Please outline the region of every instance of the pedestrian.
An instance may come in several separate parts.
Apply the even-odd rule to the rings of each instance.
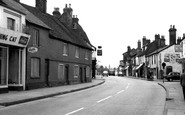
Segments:
[[[183,70],[183,74],[182,72],[180,79],[180,83],[182,87],[184,99],[185,101],[185,74]]]

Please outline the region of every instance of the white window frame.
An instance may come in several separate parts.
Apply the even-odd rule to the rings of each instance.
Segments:
[[[68,44],[67,43],[63,43],[63,56],[68,56]]]
[[[80,52],[80,48],[76,46],[75,49],[75,57],[78,58],[79,58]]]

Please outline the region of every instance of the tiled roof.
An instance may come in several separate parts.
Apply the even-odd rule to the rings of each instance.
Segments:
[[[16,10],[14,11],[18,11],[18,12],[26,15],[26,20],[27,20],[32,23],[36,24],[45,28],[51,29],[48,27],[48,26],[35,16],[27,10],[20,4],[16,2],[13,0],[2,0],[6,5],[12,9]]]
[[[50,33],[50,35],[54,37],[56,39],[57,39],[67,42],[77,45],[82,47],[87,48],[92,50],[92,46],[90,46],[84,41],[85,37],[87,41],[88,37],[87,39],[85,32],[81,30],[80,32],[82,33],[76,33],[67,26],[61,22],[59,18],[52,15],[46,13],[42,13],[41,11],[34,7],[29,6],[24,4],[22,4],[27,10],[33,14],[42,21],[46,24],[51,28]],[[88,42],[90,43],[89,40]]]

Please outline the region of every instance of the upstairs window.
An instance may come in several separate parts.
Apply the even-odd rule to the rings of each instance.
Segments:
[[[75,57],[78,58],[79,58],[79,49],[80,51],[79,47],[76,47],[75,50]]]
[[[63,56],[68,56],[68,45],[69,44],[65,43],[63,45]]]
[[[33,46],[39,46],[39,30],[35,29],[33,29],[33,33],[32,37],[33,41]]]
[[[85,59],[88,60],[89,60],[89,54],[87,50],[85,50]]]
[[[15,20],[11,18],[8,17],[7,20],[7,29],[14,30],[15,30]]]

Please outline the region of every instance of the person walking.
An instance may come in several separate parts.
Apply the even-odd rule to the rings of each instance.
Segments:
[[[180,83],[182,87],[184,99],[185,101],[185,73],[184,70],[180,77]]]

